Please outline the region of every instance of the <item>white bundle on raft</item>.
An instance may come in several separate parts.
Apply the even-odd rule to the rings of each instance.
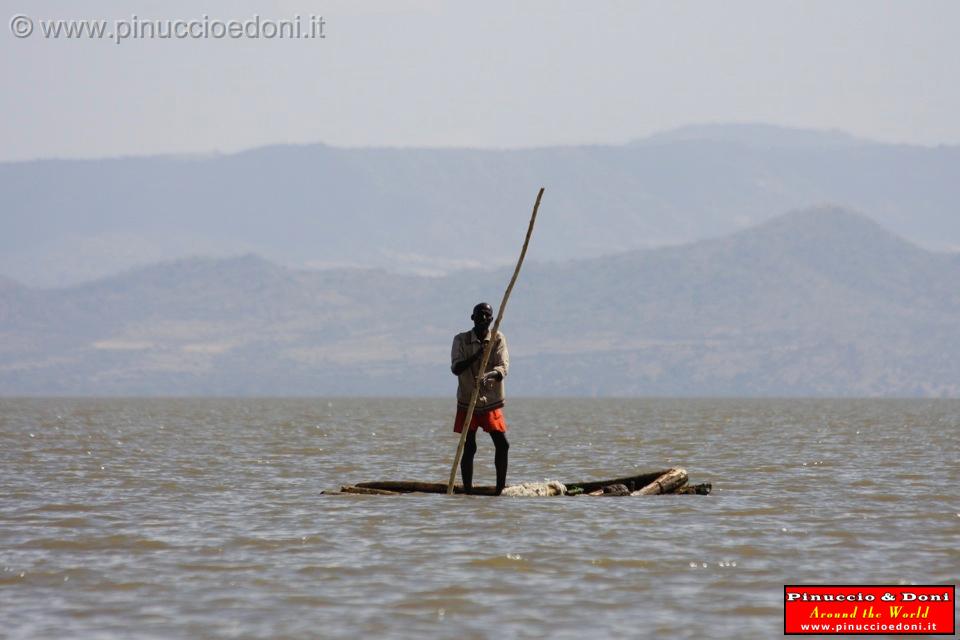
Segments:
[[[550,496],[566,495],[566,486],[560,482],[555,480],[542,482],[526,482],[519,484],[506,487],[502,492],[503,496],[519,497]]]

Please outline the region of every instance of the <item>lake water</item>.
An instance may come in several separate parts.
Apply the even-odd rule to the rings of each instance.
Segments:
[[[0,636],[15,638],[434,638],[774,638],[783,631],[784,583],[956,584],[960,573],[960,402],[899,400],[511,400],[506,409],[511,445],[509,483],[547,478],[570,481],[600,479],[679,464],[689,471],[691,483],[712,482],[711,496],[505,498],[432,495],[384,496],[321,495],[345,482],[407,479],[446,481],[455,446],[452,400],[272,399],[146,400],[0,399]],[[481,434],[474,478],[477,484],[493,483],[493,444]]]

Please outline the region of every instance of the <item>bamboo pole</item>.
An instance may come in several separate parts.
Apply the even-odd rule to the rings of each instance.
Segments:
[[[496,340],[507,302],[513,287],[518,277],[530,240],[544,189],[541,187],[537,196],[521,252],[513,275],[503,296],[495,322],[490,334],[491,339],[487,343],[482,356],[478,374],[465,417],[461,434],[451,470],[447,487],[447,494],[452,496],[458,467],[463,453],[466,438],[469,431],[480,389],[480,382],[484,374],[493,347]]]

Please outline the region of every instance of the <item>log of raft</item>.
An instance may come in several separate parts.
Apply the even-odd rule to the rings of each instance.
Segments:
[[[618,484],[622,484],[631,492],[636,491],[644,487],[657,480],[658,478],[671,471],[671,469],[663,469],[665,470],[654,471],[632,476],[623,477],[607,480],[566,483],[568,494],[575,495],[579,493],[589,494],[598,490],[602,490],[606,486]]]
[[[439,483],[408,481],[380,481],[378,482],[362,482],[352,486],[362,489],[371,489],[396,493],[447,493],[447,483]],[[488,495],[492,496],[496,494],[496,486],[473,486],[471,490],[474,495]],[[462,484],[456,484],[453,491],[458,494],[463,493]]]
[[[572,496],[583,495],[597,496],[679,494],[707,495],[712,491],[712,485],[708,483],[689,485],[687,471],[678,467],[618,478],[596,481],[563,483],[566,488],[564,495]],[[447,483],[439,483],[408,481],[380,481],[378,482],[365,482],[342,486],[339,493],[375,495],[397,495],[411,493],[433,493],[446,494]],[[472,494],[493,496],[497,493],[494,486],[473,486]],[[454,493],[463,494],[463,486],[458,484],[454,488]]]
[[[675,468],[668,471],[649,484],[634,492],[629,495],[650,495],[674,493],[678,489],[687,483],[688,477],[686,470],[679,468]]]
[[[402,492],[365,487],[346,485],[340,488],[341,493],[346,493],[366,495],[400,495]]]

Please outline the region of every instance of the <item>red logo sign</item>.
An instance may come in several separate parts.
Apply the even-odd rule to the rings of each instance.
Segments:
[[[872,635],[879,634],[953,635],[956,631],[955,620],[955,585],[784,585],[784,634]]]

